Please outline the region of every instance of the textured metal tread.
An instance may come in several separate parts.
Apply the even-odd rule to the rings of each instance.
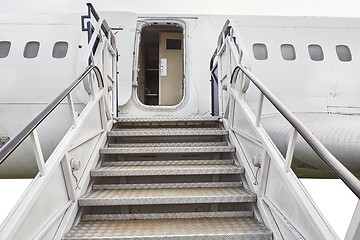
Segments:
[[[242,218],[206,218],[184,219],[165,219],[143,220],[104,221],[86,221],[82,222],[78,225],[63,238],[66,240],[82,240],[86,239],[93,240],[107,239],[118,240],[129,240],[134,239],[141,240],[170,239],[193,240],[207,239],[208,240],[256,240],[267,240],[272,239],[272,232],[252,217],[244,217]]]
[[[145,161],[129,161],[131,160],[123,161],[110,161],[102,162],[102,166],[137,166],[142,165],[142,166],[163,165],[200,165],[198,164],[205,165],[211,165],[216,164],[229,165],[234,164],[234,160],[223,159],[225,160],[174,160],[154,161],[149,160]]]
[[[118,148],[131,147],[135,148],[144,147],[192,147],[211,146],[228,146],[228,143],[226,142],[188,142],[190,143],[184,142],[186,143],[135,143],[115,144],[109,144],[108,147],[111,148]]]
[[[133,176],[168,175],[189,175],[220,174],[239,174],[244,173],[244,168],[234,165],[163,165],[165,166],[157,165],[151,166],[106,166],[100,167],[91,171],[91,176],[94,177],[120,176]]]
[[[159,204],[167,204],[210,203],[239,202],[256,202],[256,195],[242,188],[183,188],[181,189],[145,189],[123,190],[94,190],[80,198],[79,203],[80,206],[95,206],[118,205],[136,205]]]
[[[145,219],[182,219],[187,218],[185,219],[196,218],[215,218],[246,217],[253,217],[253,211],[222,211],[220,212],[192,212],[170,213],[156,213],[134,214],[100,214],[84,215],[82,218],[83,221],[105,221],[124,220]]]
[[[124,148],[104,148],[100,149],[100,154],[151,154],[156,153],[154,154],[166,153],[170,154],[177,153],[212,153],[231,152],[235,152],[235,147],[231,146],[214,146],[206,147],[208,146],[205,146],[201,147],[153,147],[131,148],[132,147]]]
[[[228,134],[228,130],[217,129],[211,128],[181,128],[173,129],[175,128],[166,129],[168,128],[165,128],[161,129],[116,129],[113,131],[109,131],[107,135],[110,137],[119,137],[146,136],[223,136]]]
[[[211,121],[209,122],[218,121],[219,119],[219,117],[212,117],[208,116],[210,117],[155,117],[147,118],[127,117],[123,117],[115,118],[115,121],[118,122],[126,122],[130,123],[143,122],[150,122],[148,123],[155,122],[206,122]]]
[[[201,182],[195,183],[191,182],[193,183],[159,183],[137,184],[109,184],[93,185],[93,189],[95,190],[116,189],[160,189],[181,188],[206,188],[217,187],[215,188],[224,187],[228,187],[232,188],[237,187],[241,187],[243,183],[239,182]]]

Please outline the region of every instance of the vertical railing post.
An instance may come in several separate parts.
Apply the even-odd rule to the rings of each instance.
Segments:
[[[30,135],[30,138],[32,145],[38,168],[41,177],[46,175],[46,168],[43,153],[41,147],[39,138],[37,132],[36,128],[35,131],[34,129]]]
[[[118,116],[117,107],[118,109],[117,102],[117,88],[118,90],[117,81],[117,63],[116,61],[117,57],[117,53],[116,51],[112,58],[112,77],[113,81],[112,86],[112,107],[113,117],[117,117]]]
[[[286,155],[284,168],[285,172],[289,172],[291,167],[293,156],[295,148],[296,143],[297,135],[298,134],[296,129],[294,128],[292,128],[292,132],[290,136],[289,143],[287,148],[287,152]]]
[[[73,128],[76,128],[76,120],[77,118],[73,101],[72,96],[72,95],[70,92],[67,97],[70,113],[72,120]]]
[[[90,95],[90,99],[91,101],[95,99],[95,95],[94,82],[93,73],[91,73],[93,72],[89,73],[89,84],[91,91]],[[105,82],[104,83],[105,85]]]
[[[264,95],[261,91],[260,94],[259,101],[256,117],[256,127],[259,127],[261,119],[262,111],[263,107],[263,103]]]
[[[269,171],[270,161],[270,157],[266,150],[266,148],[263,148],[262,154],[261,167],[259,183],[260,184],[258,192],[260,196],[264,196],[266,188],[268,175]]]
[[[106,113],[106,107],[105,96],[102,96],[100,100],[99,101],[100,113],[100,117],[103,131],[104,130],[106,129],[107,120]]]

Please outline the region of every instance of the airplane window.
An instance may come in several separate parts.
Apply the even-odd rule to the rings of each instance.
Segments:
[[[253,52],[255,59],[260,60],[266,60],[268,57],[268,53],[266,45],[261,43],[257,43],[253,45]]]
[[[352,59],[351,51],[350,50],[348,46],[344,45],[337,45],[336,48],[336,52],[339,60],[345,62],[351,61]]]
[[[293,45],[289,44],[282,44],[281,47],[281,53],[284,60],[286,60],[291,61],[296,59],[296,55],[295,50]]]
[[[54,45],[52,55],[55,58],[64,58],[66,56],[68,49],[68,43],[63,41],[59,41],[61,42],[56,42]]]
[[[308,49],[310,57],[313,61],[322,61],[324,58],[323,50],[322,50],[321,46],[314,44],[310,45],[309,44]]]
[[[0,41],[0,58],[6,58],[8,55],[10,50],[11,44],[11,42],[7,41]]]
[[[23,56],[26,58],[33,58],[37,57],[39,50],[40,43],[39,42],[31,41],[32,42],[28,42],[25,47],[24,50]]]

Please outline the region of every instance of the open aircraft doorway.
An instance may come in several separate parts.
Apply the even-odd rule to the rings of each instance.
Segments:
[[[141,30],[138,65],[139,66],[137,94],[141,103],[145,105],[172,106],[178,105],[182,101],[184,94],[184,72],[183,59],[184,57],[183,28],[175,23],[168,22],[164,23],[153,23],[145,25]]]

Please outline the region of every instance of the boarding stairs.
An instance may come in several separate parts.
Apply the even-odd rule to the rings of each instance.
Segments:
[[[291,168],[297,136],[301,137],[350,189],[360,199],[360,183],[263,84],[250,70],[247,53],[235,23],[228,19],[218,39],[218,45],[212,66],[213,114],[218,117],[184,117],[130,118],[118,109],[117,96],[117,61],[118,56],[114,34],[104,19],[100,19],[92,5],[88,4],[89,10],[88,15],[83,17],[83,28],[88,34],[88,45],[84,54],[84,68],[82,73],[72,82],[27,125],[0,149],[0,166],[22,144],[33,149],[38,173],[16,205],[0,227],[0,239],[62,239],[66,240],[85,239],[274,239],[284,240],[293,239],[335,240],[339,239]],[[38,132],[54,109],[59,109],[68,104],[71,126],[49,157],[43,153]],[[286,157],[282,155],[262,126],[263,116],[262,111],[265,100],[277,109],[293,128],[287,147]],[[360,228],[360,202],[355,210],[345,240],[358,239]],[[75,89],[84,93],[87,99],[80,113],[75,110],[79,101]],[[256,90],[260,93],[258,101],[247,101],[248,90]]]
[[[247,189],[243,181],[244,168],[239,166],[234,154],[235,149],[227,140],[228,131],[223,129],[220,122],[215,118],[209,118],[187,118],[178,119],[174,118],[142,119],[118,119],[112,130],[107,133],[108,141],[105,147],[100,149],[101,159],[99,166],[91,171],[92,183],[91,190],[79,199],[79,204],[81,208],[81,221],[63,238],[67,240],[84,239],[244,239],[272,239],[272,233],[254,215],[254,204],[256,200],[256,195]]]

